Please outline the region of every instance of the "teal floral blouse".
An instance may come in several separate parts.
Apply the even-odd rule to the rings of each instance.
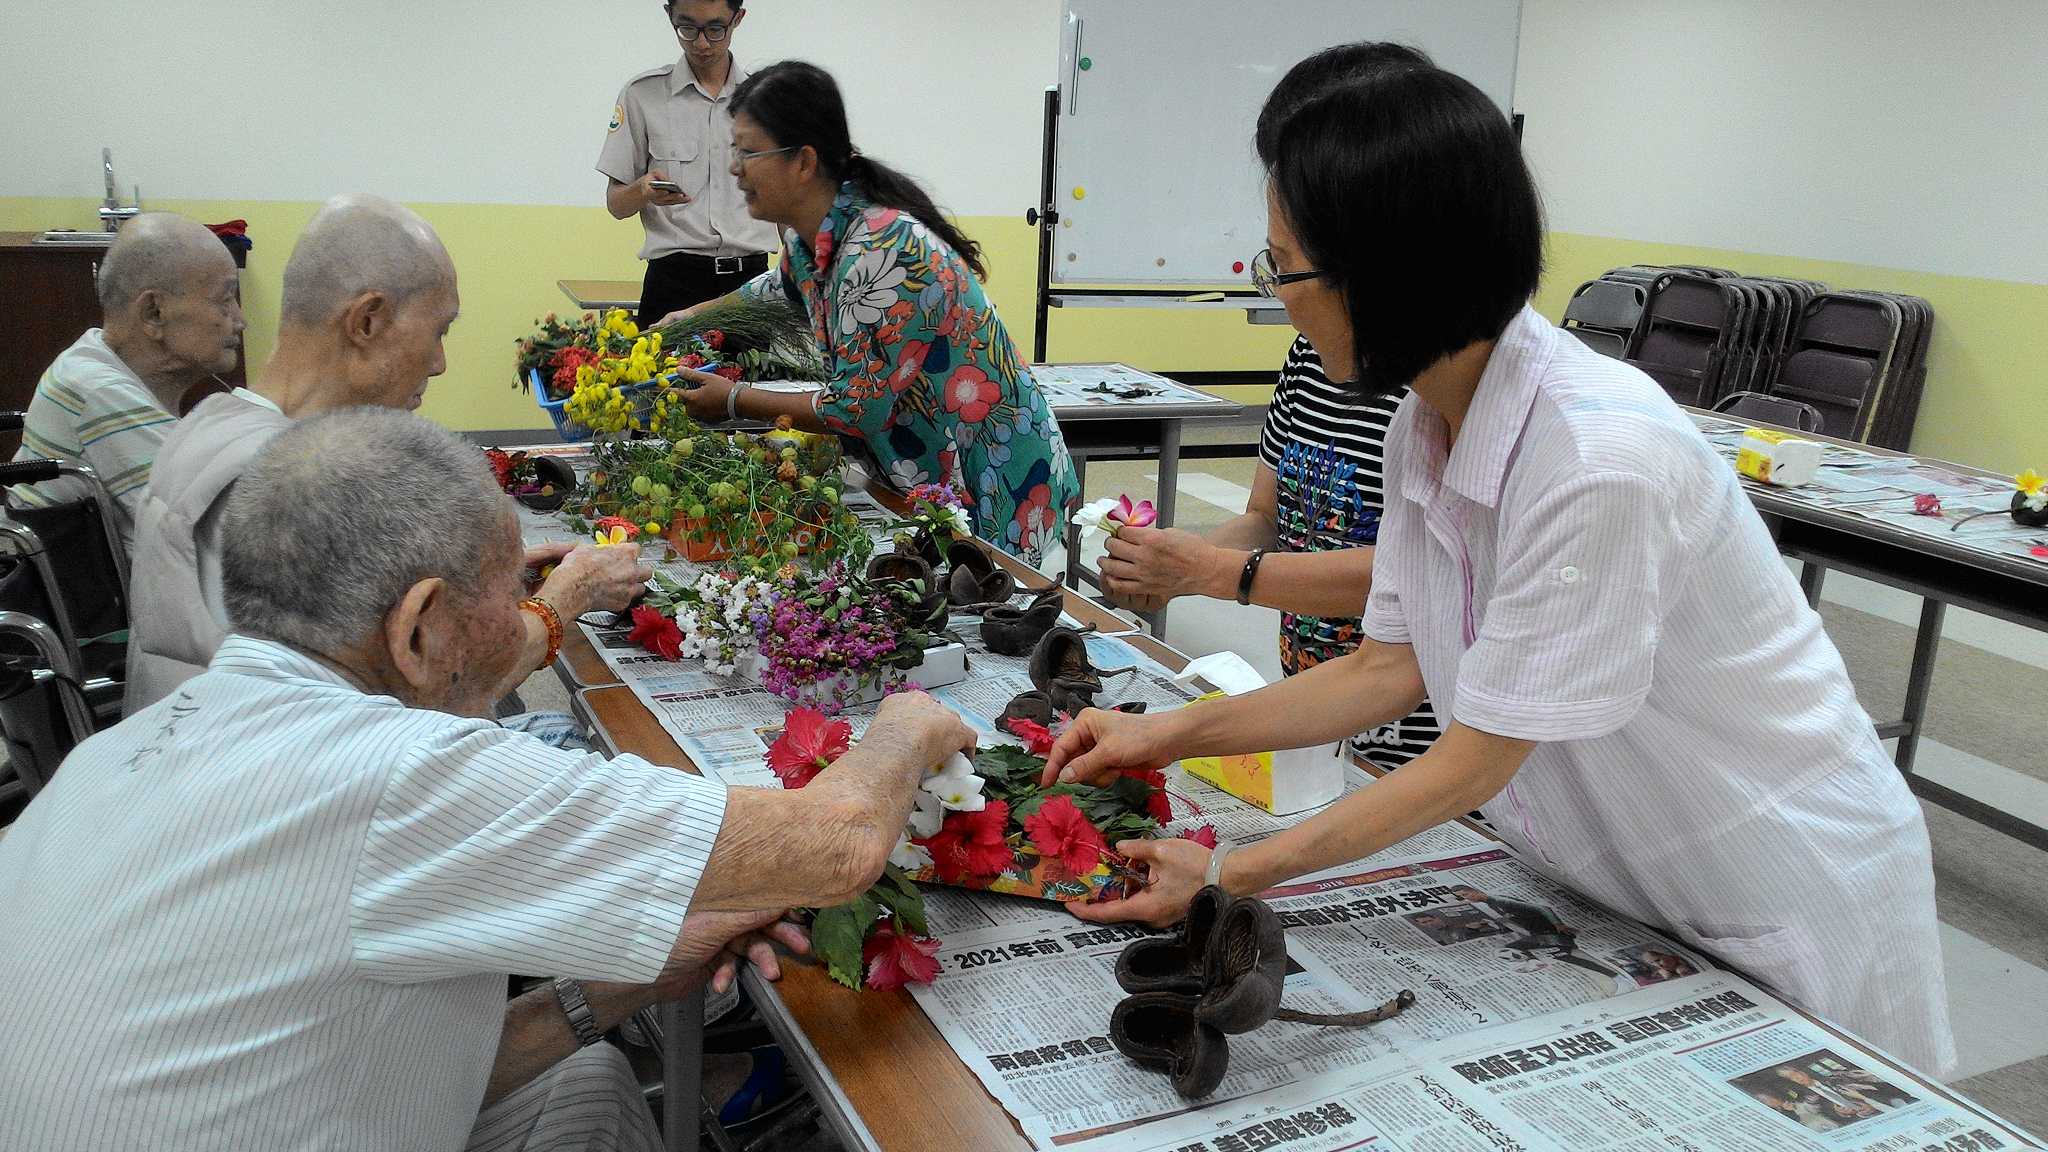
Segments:
[[[948,483],[965,496],[978,536],[1035,566],[1060,538],[1069,512],[1080,500],[1080,485],[1056,420],[981,286],[964,260],[911,215],[870,203],[849,184],[844,185],[812,244],[785,228],[783,263],[741,289],[754,298],[802,302],[831,375],[817,403],[817,414],[835,432],[863,440],[889,485],[901,491],[923,483]]]

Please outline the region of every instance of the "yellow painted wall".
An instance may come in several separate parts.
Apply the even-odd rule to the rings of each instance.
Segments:
[[[1928,379],[1913,446],[1920,453],[2007,471],[2048,462],[2048,286],[1553,232],[1537,308],[1556,321],[1573,287],[1612,266],[1633,263],[1700,263],[1924,296],[1937,312]],[[638,279],[638,223],[614,221],[599,207],[415,204],[446,241],[460,274],[463,312],[448,341],[449,371],[428,390],[422,413],[458,430],[544,427],[545,422],[531,400],[511,387],[513,344],[540,314],[569,307],[554,283],[559,278]],[[1293,332],[1285,327],[1251,327],[1238,313],[1097,309],[1054,311],[1049,356],[1064,361],[1119,360],[1155,370],[1273,370],[1279,365]],[[256,242],[244,279],[250,363],[263,364],[274,342],[280,276],[293,240],[317,206],[310,202],[159,201],[151,205],[210,221],[244,217]],[[961,222],[985,247],[991,272],[987,288],[1022,349],[1029,351],[1036,234],[1019,217],[967,217]],[[90,199],[0,198],[0,230],[96,226]],[[1245,388],[1234,399],[1262,402],[1262,389]]]
[[[457,430],[542,428],[548,421],[528,397],[512,388],[514,343],[543,313],[571,308],[554,283],[559,279],[639,279],[643,266],[635,257],[642,232],[636,220],[614,221],[602,208],[426,203],[414,205],[446,243],[458,270],[462,312],[447,341],[448,372],[429,387],[421,413]],[[1120,360],[1153,369],[1203,370],[1276,369],[1293,334],[1284,327],[1252,327],[1238,313],[1190,312],[1175,314],[1099,309],[1053,315],[1050,357],[1065,361]],[[318,205],[311,202],[152,201],[150,208],[180,212],[208,223],[243,217],[255,242],[242,282],[251,370],[265,362],[274,343],[282,269],[293,242]],[[966,217],[960,223],[983,244],[991,273],[987,289],[1023,352],[1030,353],[1036,233],[1018,217]],[[0,198],[0,231],[98,227],[93,200]],[[1250,388],[1242,399],[1264,401]]]

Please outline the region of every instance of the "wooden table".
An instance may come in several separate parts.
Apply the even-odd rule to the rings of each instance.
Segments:
[[[1003,1108],[959,1058],[906,990],[851,992],[832,981],[817,963],[785,961],[782,979],[772,985],[747,968],[741,975],[749,996],[820,1109],[820,1119],[849,1152],[1031,1152],[1031,1146]],[[628,687],[611,674],[579,628],[565,641],[560,671],[578,670],[605,681],[576,691],[576,710],[587,720],[600,745],[614,752],[630,751],[656,763],[696,771],[688,757]],[[702,1052],[678,1051],[693,1036],[701,1038],[701,995],[665,1010],[668,1082],[664,1098],[671,1148],[695,1148]],[[1118,632],[1124,622],[1071,588],[1065,591],[1066,611],[1083,623]],[[1938,1083],[1907,1075],[1918,1091],[1974,1111],[2005,1133],[2012,1129]],[[1184,666],[1187,658],[1146,636],[1127,636],[1126,641],[1173,670]],[[1028,589],[1042,588],[1050,581],[1004,554],[987,550]],[[1837,1035],[1844,1034],[1825,1021],[1801,1011],[1806,1018]],[[1358,764],[1377,775],[1381,770],[1361,760]]]
[[[556,284],[577,309],[587,311],[621,308],[637,311],[642,287],[641,282],[626,280],[559,279]]]
[[[1001,1107],[955,1054],[906,990],[851,992],[830,980],[819,964],[785,963],[782,981],[771,985],[748,970],[743,975],[747,992],[821,1109],[821,1118],[849,1152],[876,1148],[890,1152],[1030,1152],[1030,1146]],[[652,714],[607,668],[580,628],[566,637],[557,671],[588,684],[575,692],[577,711],[586,718],[600,746],[613,753],[629,751],[657,763],[695,771],[694,765]],[[1123,631],[1123,620],[1070,589],[1066,593],[1066,612],[1106,631]],[[1124,639],[1173,670],[1185,665],[1185,657],[1144,636],[1128,636]],[[991,548],[991,555],[1029,589],[1044,588],[1050,580]],[[696,1099],[693,1089],[676,1083],[667,1092],[687,1103]],[[682,1113],[693,1121],[694,1108]]]

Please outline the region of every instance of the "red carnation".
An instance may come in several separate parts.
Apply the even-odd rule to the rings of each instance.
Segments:
[[[742,370],[738,365],[730,364],[724,364],[713,370],[713,374],[717,375],[729,381],[737,382],[741,379]]]
[[[484,450],[498,486],[503,488],[510,484],[514,465],[511,455],[495,448]]]
[[[1068,873],[1077,878],[1095,870],[1107,845],[1101,834],[1068,795],[1058,795],[1046,800],[1035,813],[1024,821],[1024,830],[1043,858],[1057,861]]]
[[[787,715],[782,733],[768,749],[764,758],[786,789],[803,788],[820,772],[848,751],[851,741],[851,725],[843,719],[828,720],[819,710],[798,707]]]
[[[1026,751],[1033,755],[1043,756],[1049,753],[1055,742],[1055,738],[1048,726],[1020,717],[1009,719],[1006,723],[1011,732],[1025,740]]]
[[[695,352],[689,352],[680,356],[678,362],[681,367],[693,369],[701,368],[706,361],[705,357]]]
[[[701,335],[705,344],[714,351],[721,350],[725,342],[725,334],[719,329],[708,329]]]
[[[633,627],[626,638],[669,661],[679,660],[682,634],[674,620],[648,605],[640,604],[632,608]]]
[[[878,990],[890,990],[903,987],[907,983],[930,984],[941,971],[935,954],[942,943],[935,939],[912,936],[904,927],[900,919],[892,917],[888,922],[876,927],[863,943],[862,958],[867,967],[866,986]]]
[[[1212,825],[1204,825],[1191,830],[1185,830],[1178,834],[1179,838],[1188,840],[1207,848],[1216,849],[1218,842],[1218,837]]]
[[[943,883],[957,883],[970,878],[989,878],[1001,873],[1014,862],[1014,854],[1007,841],[1008,805],[1004,800],[990,800],[980,812],[952,812],[947,815],[939,831],[931,837],[916,839],[916,843],[931,852],[935,869]]]

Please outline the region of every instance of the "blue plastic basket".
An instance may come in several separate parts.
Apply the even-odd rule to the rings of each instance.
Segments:
[[[529,386],[541,410],[549,416],[558,435],[565,441],[575,442],[591,439],[590,430],[574,421],[566,415],[565,409],[568,397],[553,401],[547,400],[547,391],[539,370],[529,369]]]

